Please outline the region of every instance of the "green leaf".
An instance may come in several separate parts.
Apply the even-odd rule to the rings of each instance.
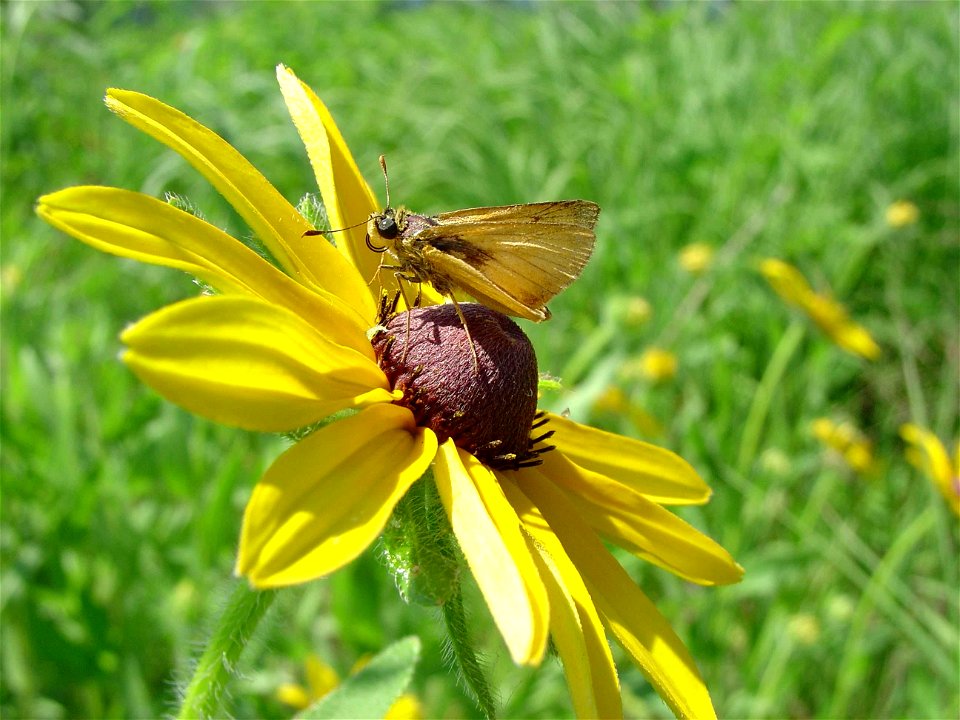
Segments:
[[[420,638],[410,636],[395,643],[381,652],[357,673],[346,680],[333,691],[297,716],[298,720],[322,720],[362,718],[383,718],[393,703],[405,690],[410,682],[421,651]]]

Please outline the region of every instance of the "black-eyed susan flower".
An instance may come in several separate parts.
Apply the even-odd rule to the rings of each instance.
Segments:
[[[649,301],[642,297],[638,296],[616,297],[611,304],[619,322],[629,327],[640,327],[648,322],[653,315],[653,309]]]
[[[323,698],[342,684],[340,676],[335,669],[315,654],[311,654],[306,658],[304,666],[305,684],[293,682],[282,683],[276,690],[276,698],[281,702],[297,710],[304,710]],[[423,708],[418,698],[411,693],[403,693],[393,703],[384,716],[384,720],[421,720],[424,716]],[[365,656],[358,661],[351,670],[351,675],[360,671],[369,660],[369,656]]]
[[[902,425],[899,433],[908,446],[907,458],[913,465],[921,470],[934,484],[954,513],[960,516],[960,442],[957,443],[954,457],[952,461],[944,445],[936,435],[928,430],[912,423]]]
[[[811,647],[817,644],[820,639],[822,633],[821,624],[816,616],[810,613],[799,613],[791,616],[787,624],[787,630],[791,638],[799,644],[803,646]]]
[[[639,434],[646,437],[657,436],[662,436],[664,432],[662,427],[655,417],[629,398],[623,390],[616,386],[609,386],[597,396],[592,407],[592,411],[602,417],[627,417]]]
[[[679,263],[682,269],[693,275],[700,275],[706,272],[711,267],[714,257],[714,248],[710,244],[702,242],[695,242],[687,245],[681,249],[678,258]]]
[[[630,406],[629,400],[621,388],[614,386],[608,386],[595,400],[593,404],[593,411],[608,414],[621,414],[627,411]]]
[[[862,475],[871,475],[876,469],[876,462],[873,451],[873,444],[858,428],[848,421],[835,422],[832,418],[822,417],[813,421],[811,425],[811,431],[816,438],[840,458],[853,470]]]
[[[919,218],[919,209],[913,202],[906,200],[899,200],[889,205],[886,211],[885,216],[887,224],[896,229],[902,228],[916,223]]]
[[[357,557],[380,535],[400,497],[431,467],[448,520],[512,658],[519,664],[539,664],[551,634],[562,659],[577,714],[584,718],[621,716],[618,678],[606,637],[611,632],[678,716],[713,717],[710,697],[689,653],[666,621],[603,545],[601,537],[692,582],[708,586],[738,581],[743,572],[724,549],[663,507],[705,503],[711,491],[683,459],[661,448],[586,427],[564,417],[536,411],[536,360],[528,340],[512,321],[479,305],[462,303],[480,362],[476,371],[463,327],[450,305],[433,305],[390,317],[378,311],[379,283],[369,286],[382,258],[366,250],[363,228],[346,229],[334,244],[304,236],[310,224],[234,149],[214,133],[173,108],[138,93],[110,89],[105,102],[116,114],[178,151],[214,184],[263,242],[279,269],[213,226],[167,204],[140,194],[107,187],[75,187],[40,198],[37,212],[52,225],[103,251],[188,271],[218,290],[220,294],[185,300],[146,317],[123,333],[124,360],[141,379],[172,401],[205,417],[255,431],[294,431],[339,414],[282,453],[255,487],[244,516],[236,571],[261,589],[301,583],[328,575]],[[327,108],[289,69],[280,66],[277,74],[289,111],[305,143],[331,225],[338,229],[360,222],[379,209]]]
[[[649,347],[642,352],[640,356],[627,362],[623,369],[623,374],[629,377],[639,377],[654,383],[660,383],[673,379],[676,375],[678,367],[678,360],[675,354],[665,349],[657,347]]]
[[[880,348],[866,329],[850,319],[845,307],[829,296],[813,291],[804,277],[796,267],[777,259],[765,259],[760,266],[761,272],[774,291],[786,302],[799,308],[838,346],[846,351],[871,360],[877,359],[881,353]]]
[[[340,677],[335,669],[315,654],[309,654],[304,663],[305,683],[288,682],[281,684],[276,691],[276,696],[279,701],[298,710],[305,709],[315,702],[328,694],[340,684]]]

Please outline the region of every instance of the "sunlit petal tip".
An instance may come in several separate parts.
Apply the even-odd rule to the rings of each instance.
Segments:
[[[108,88],[105,93],[103,100],[107,107],[114,111],[115,111],[116,107],[121,104],[117,98],[117,93],[124,92],[117,88]]]
[[[651,501],[663,504],[702,504],[708,501],[712,491],[691,465],[679,455],[659,446],[600,430],[552,413],[547,413],[548,420],[547,429],[554,431],[552,441],[560,454],[584,470],[601,475],[629,487]]]
[[[585,470],[572,463],[557,452],[544,456],[543,463],[535,469],[534,476],[548,478],[553,485],[564,492],[571,502],[575,502],[582,518],[596,532],[618,546],[683,578],[701,585],[709,586],[736,583],[742,578],[743,570],[721,545],[667,509],[629,488],[612,482],[608,478]]]
[[[154,102],[160,103],[150,96],[134,91],[117,88],[108,88],[104,96],[103,101],[107,108],[115,114],[123,118],[127,117],[135,112],[130,106],[132,101],[139,97],[148,98]]]
[[[309,86],[302,82],[291,69],[281,65],[277,67],[277,79],[289,112],[307,151],[331,226],[335,228],[347,228],[360,222],[361,226],[343,230],[344,241],[337,244],[338,249],[348,257],[364,278],[372,277],[379,266],[380,258],[367,250],[364,243],[365,229],[361,224],[379,207],[376,198],[360,172],[359,168],[328,108]]]
[[[854,353],[859,355],[868,360],[876,360],[881,357],[882,351],[880,347],[874,340],[867,330],[859,325],[852,324],[844,329],[840,338],[843,341],[838,344]]]
[[[515,501],[525,525],[546,548],[558,540],[583,579],[603,623],[630,655],[677,717],[716,718],[707,689],[691,655],[663,616],[606,549],[598,537],[584,521],[577,505],[534,467],[525,472],[516,474],[517,487],[534,507],[524,508]]]

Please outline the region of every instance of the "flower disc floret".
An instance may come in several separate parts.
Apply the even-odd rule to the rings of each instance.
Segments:
[[[475,303],[461,303],[460,308],[470,330],[469,336],[453,304],[419,308],[393,316],[373,340],[375,352],[392,388],[403,392],[403,398],[396,403],[412,410],[418,425],[434,430],[440,443],[449,438],[489,466],[508,469],[536,458],[531,448],[530,433],[537,410],[537,365],[533,347],[521,329],[508,317]],[[477,363],[472,362],[475,348]]]

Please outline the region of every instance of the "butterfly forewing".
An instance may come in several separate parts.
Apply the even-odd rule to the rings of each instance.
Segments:
[[[550,315],[544,304],[578,277],[592,253],[594,242],[593,230],[599,211],[598,205],[585,201],[562,201],[542,203],[462,210],[436,216],[437,225],[421,230],[411,241],[436,272],[481,302],[496,310],[512,315],[538,321],[547,319]]]
[[[441,224],[475,223],[482,224],[504,222],[511,222],[577,225],[589,229],[595,226],[600,210],[599,206],[593,202],[581,200],[570,200],[465,209],[439,214],[434,218]]]

